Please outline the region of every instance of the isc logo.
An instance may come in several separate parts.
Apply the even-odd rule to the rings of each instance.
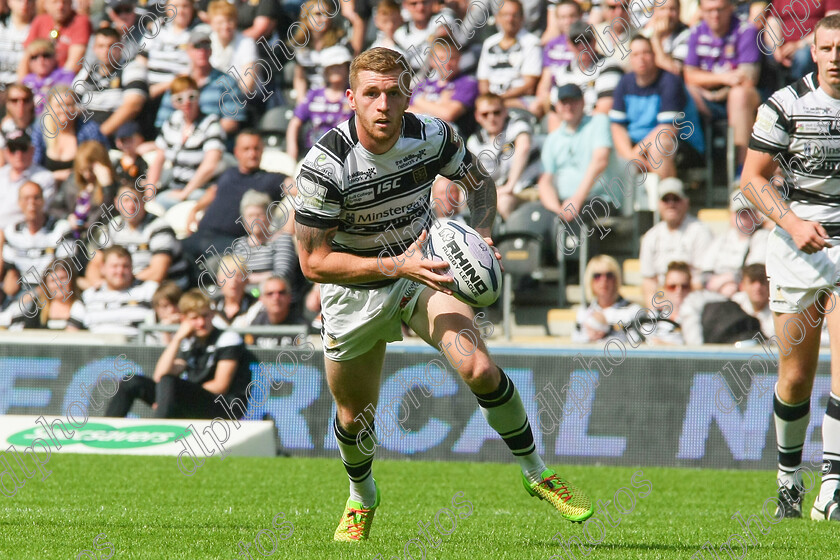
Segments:
[[[392,180],[384,181],[376,186],[376,194],[384,193],[390,190],[399,188],[401,179],[399,177]]]

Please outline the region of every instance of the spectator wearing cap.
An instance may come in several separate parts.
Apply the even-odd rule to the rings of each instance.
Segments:
[[[196,12],[192,0],[172,0],[167,3],[175,8],[176,14],[170,21],[160,26],[160,32],[154,37],[150,36],[145,39],[145,46],[138,56],[138,60],[146,66],[148,70],[149,94],[151,99],[158,99],[168,90],[171,83],[178,75],[186,74],[189,70],[190,60],[185,48],[189,44],[191,31],[197,28],[208,29],[196,17]]]
[[[437,60],[446,60],[432,76],[418,84],[413,90],[409,111],[434,116],[455,125],[462,136],[468,137],[476,126],[472,114],[478,92],[478,82],[473,76],[461,72],[459,66],[461,59],[461,52],[451,38],[444,37],[436,40],[432,47],[433,53]]]
[[[225,149],[225,133],[216,114],[204,114],[200,105],[198,85],[191,76],[180,76],[172,82],[171,97],[175,111],[171,113],[163,124],[155,143],[156,148],[149,167],[147,182],[157,186],[156,201],[168,209],[179,202],[198,199],[202,196],[204,187],[215,175]],[[161,182],[163,168],[166,161],[172,164],[171,175],[167,181]]]
[[[297,44],[304,44],[304,46],[296,50],[293,86],[297,102],[303,100],[309,90],[325,87],[324,74],[325,64],[329,62],[322,52],[329,47],[338,46],[349,50],[344,29],[331,18],[327,13],[335,13],[337,4],[342,4],[342,0],[307,0],[301,8],[301,15],[297,30],[292,37]]]
[[[35,0],[8,0],[9,13],[0,23],[0,85],[8,86],[18,80],[18,69],[25,52],[24,43],[29,33],[30,25],[35,15]]]
[[[145,9],[138,7],[136,0],[105,0],[105,8],[102,19],[97,27],[110,27],[116,30],[120,37],[123,45],[122,56],[124,61],[134,61],[140,51],[140,47],[146,39],[144,32],[148,31],[139,18],[150,11],[156,15],[160,15],[159,10],[164,5],[160,3],[144,2]],[[94,45],[90,44],[88,50],[89,54]]]
[[[59,67],[75,73],[79,62],[84,55],[92,30],[90,21],[87,16],[73,11],[72,0],[44,0],[45,13],[35,17],[30,27],[29,34],[25,42],[27,47],[36,39],[46,40],[55,45],[55,53]],[[19,77],[23,76],[23,70],[19,69]]]
[[[210,62],[211,66],[226,73],[231,69],[237,70],[242,82],[243,88],[248,91],[254,91],[256,70],[250,71],[258,57],[256,44],[254,40],[237,30],[237,6],[224,0],[216,0],[209,5],[207,13],[212,31],[210,35],[211,43],[211,51]]]
[[[216,116],[225,132],[229,135],[233,136],[248,116],[231,95],[224,95],[229,89],[238,93],[239,89],[233,77],[210,65],[211,43],[210,32],[204,27],[194,30],[190,33],[189,44],[187,51],[190,62],[188,75],[197,85],[199,97],[198,104],[203,114]],[[172,102],[173,91],[167,91],[162,98],[155,124],[159,129],[170,116],[175,108]]]
[[[647,172],[656,173],[660,178],[675,177],[677,173],[676,159],[678,147],[698,164],[703,163],[700,154],[705,150],[701,125],[695,104],[691,100],[680,78],[656,66],[651,40],[638,34],[630,42],[630,66],[632,71],[622,77],[613,94],[613,106],[609,114],[612,122],[611,130],[617,154],[626,160],[635,160],[644,164]],[[694,133],[681,145],[677,132],[676,124],[677,116],[681,113],[685,120],[692,123]]]
[[[6,136],[15,131],[24,131],[31,137],[34,127],[35,115],[34,96],[32,90],[20,82],[16,82],[7,88],[5,103],[6,113],[0,122],[0,150],[6,147]],[[0,151],[0,167],[6,163],[5,154]]]
[[[584,94],[584,113],[588,115],[597,112],[607,114],[612,107],[613,93],[623,74],[623,70],[611,59],[605,59],[594,50],[595,40],[591,28],[580,20],[571,24],[567,42],[569,48],[573,53],[574,58],[571,64],[564,66],[554,66],[554,86],[550,91],[548,98],[542,96],[539,100],[545,107],[544,112],[558,102],[557,87],[567,84],[576,84]],[[549,112],[549,131],[553,131],[561,123],[556,113]]]
[[[545,208],[567,222],[576,222],[576,217],[589,199],[595,196],[603,196],[605,192],[603,185],[609,182],[609,177],[599,180],[605,173],[612,174],[611,160],[613,147],[607,114],[599,113],[587,116],[584,112],[584,92],[575,84],[566,84],[557,89],[556,112],[561,121],[560,126],[546,138],[542,151],[543,171],[538,183],[540,203]]]
[[[737,189],[730,197],[730,226],[725,232],[717,236],[705,252],[701,269],[703,273],[702,279],[706,289],[717,292],[729,298],[738,288],[740,270],[746,265],[757,264],[765,264],[769,230],[761,227],[763,216],[749,200]]]
[[[349,65],[353,57],[346,48],[338,46],[325,48],[321,53],[321,58],[325,61],[324,74],[325,87],[310,90],[303,101],[298,104],[288,127],[286,151],[296,161],[301,154],[305,154],[325,133],[351,117],[353,113],[349,106],[345,93],[349,86]]]
[[[26,73],[21,81],[33,91],[36,111],[36,116],[40,116],[44,110],[48,95],[55,86],[70,86],[75,76],[74,72],[59,66],[55,56],[56,49],[49,40],[38,39],[31,42],[26,49],[26,54],[21,66],[26,68]]]
[[[148,96],[147,72],[145,66],[135,61],[125,64],[121,63],[122,47],[113,48],[120,40],[119,34],[113,28],[102,28],[95,31],[93,51],[96,59],[93,65],[86,65],[76,76],[76,83],[81,83],[87,91],[88,98],[87,109],[93,113],[92,119],[100,125],[101,132],[107,136],[112,136],[121,125],[135,119],[142,109]]]
[[[30,138],[26,132],[17,130],[10,133],[6,136],[6,144],[4,150],[5,165],[0,168],[0,229],[13,225],[23,220],[24,216],[18,204],[19,191],[23,184],[31,181],[37,183],[41,188],[44,199],[49,202],[55,194],[55,183],[52,173],[39,165],[33,163],[34,151]]]
[[[764,263],[746,264],[741,270],[741,279],[739,285],[739,291],[732,295],[731,299],[740,306],[747,314],[759,319],[762,333],[767,339],[775,335],[775,329],[772,311],[769,307],[769,281]]]
[[[743,163],[760,100],[757,89],[762,55],[758,46],[757,29],[752,21],[741,21],[734,12],[734,4],[729,0],[701,0],[700,5],[703,21],[693,28],[689,38],[684,73],[686,83],[702,114],[709,116],[714,120],[726,120],[733,129],[737,163],[740,168]]]
[[[494,93],[502,97],[506,107],[527,108],[532,102],[542,70],[542,51],[539,38],[523,29],[523,6],[519,0],[508,0],[499,9],[496,15],[496,20],[501,31],[485,40],[480,55],[477,75],[480,93]]]
[[[644,301],[651,302],[654,294],[663,281],[669,263],[674,261],[687,262],[691,267],[691,275],[695,283],[695,289],[701,289],[702,285],[699,280],[703,256],[712,241],[711,231],[695,217],[689,214],[689,200],[685,193],[682,181],[676,178],[666,178],[659,183],[659,212],[662,220],[643,235],[640,248],[640,268]]]
[[[115,134],[115,143],[121,154],[112,161],[116,174],[118,184],[127,184],[135,186],[140,177],[146,175],[148,168],[146,161],[138,154],[138,150],[143,141],[140,127],[137,122],[129,121],[119,127]]]

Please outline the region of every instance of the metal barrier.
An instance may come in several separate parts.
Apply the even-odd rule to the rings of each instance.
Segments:
[[[308,325],[277,325],[275,326],[257,326],[235,327],[227,327],[223,330],[241,334],[251,334],[257,336],[283,336],[290,335],[295,336],[308,334]],[[147,334],[154,332],[176,332],[180,327],[180,325],[140,325],[138,328],[140,332],[139,336],[135,339],[135,345],[143,346]]]

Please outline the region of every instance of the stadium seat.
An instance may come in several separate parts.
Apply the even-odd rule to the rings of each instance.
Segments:
[[[296,168],[296,162],[285,152],[277,148],[267,146],[264,151],[261,159],[260,168],[265,171],[283,174],[287,176],[294,176]]]
[[[624,285],[635,286],[641,286],[642,280],[640,269],[640,260],[636,258],[631,259],[626,259],[622,264],[622,277]]]
[[[281,149],[285,147],[285,138],[289,123],[293,116],[293,110],[285,106],[278,106],[270,109],[261,117],[256,127],[265,140],[267,146]]]
[[[714,235],[720,235],[725,233],[729,229],[730,221],[729,210],[720,208],[705,208],[699,210],[697,216],[698,220],[707,225]]]
[[[197,202],[188,200],[177,204],[170,208],[165,214],[164,218],[174,230],[178,239],[183,239],[192,233],[187,229],[187,219],[190,212]]]
[[[553,336],[557,336],[570,337],[575,329],[577,311],[574,309],[550,309],[547,314],[547,321],[548,333]]]
[[[542,251],[542,240],[540,236],[529,232],[513,232],[496,236],[494,243],[502,256],[505,267],[502,296],[503,312],[503,326],[506,339],[510,341],[512,333],[512,308],[514,277],[521,277],[531,275],[540,268]]]

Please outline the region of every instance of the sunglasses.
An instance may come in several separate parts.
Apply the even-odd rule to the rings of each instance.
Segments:
[[[689,285],[691,284],[667,284],[666,283],[665,288],[672,291],[676,291],[678,289],[685,291],[689,291],[691,286]]]
[[[186,94],[177,94],[172,96],[173,103],[182,104],[186,102],[193,102],[197,100],[200,94],[194,92]]]
[[[46,59],[50,59],[54,57],[54,54],[46,52],[39,52],[41,53],[36,53],[30,56],[31,60],[36,60],[41,58]]]
[[[616,278],[616,277],[614,273],[610,271],[606,272],[597,272],[593,274],[593,279],[595,280],[599,280],[602,278],[613,280]]]
[[[662,197],[661,201],[667,204],[674,203],[678,203],[682,201],[682,198],[679,197],[675,195],[670,195],[670,194],[663,197]]]
[[[202,41],[192,45],[192,48],[203,50],[209,50],[213,47],[211,47],[211,42],[209,41]]]
[[[10,153],[21,152],[21,153],[25,152],[30,148],[27,146],[25,146],[17,144],[7,144],[7,148]]]
[[[501,109],[497,109],[497,110],[481,112],[479,114],[480,117],[496,116],[500,116],[502,114],[502,110]]]

